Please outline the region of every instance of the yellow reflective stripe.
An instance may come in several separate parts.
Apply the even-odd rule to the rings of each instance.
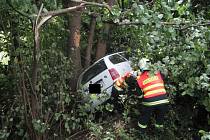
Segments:
[[[147,128],[147,125],[143,125],[138,122],[138,126],[141,128]]]
[[[148,86],[142,90],[144,91],[144,92],[153,88],[157,87],[161,86],[159,87],[164,86],[163,83],[158,83],[156,84],[155,84]]]
[[[158,93],[163,92],[167,93],[165,92],[167,91],[163,88],[159,89],[146,92],[144,95],[144,96],[148,96],[149,95]]]
[[[153,76],[149,78],[147,78],[147,79],[143,81],[143,85],[145,85],[151,82],[158,80],[160,78],[157,76]]]
[[[165,103],[169,103],[169,100],[167,99],[163,99],[163,100],[151,102],[144,102],[141,104],[148,106],[156,105]]]
[[[163,125],[155,124],[155,127],[158,128],[163,128]]]

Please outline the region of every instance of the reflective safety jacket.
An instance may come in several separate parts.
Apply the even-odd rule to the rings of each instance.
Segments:
[[[141,75],[137,77],[137,80],[138,84],[141,89],[143,93],[144,100],[143,104],[149,106],[157,105],[160,104],[167,103],[169,102],[166,95],[166,91],[164,86],[164,82],[160,73],[160,72],[155,73],[157,74],[151,75],[150,76],[149,71],[144,71]]]

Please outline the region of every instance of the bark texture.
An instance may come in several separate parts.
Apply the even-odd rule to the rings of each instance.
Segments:
[[[81,18],[81,14],[82,10],[83,9],[72,12],[69,16],[69,30],[70,30],[68,46],[68,52],[69,56],[71,59],[73,63],[74,67],[73,76],[70,80],[70,87],[72,91],[76,91],[76,86],[77,80],[82,68],[81,62],[80,47],[80,38]],[[69,1],[68,4],[69,7],[72,7],[77,5],[79,4],[71,1]]]
[[[91,16],[90,28],[88,36],[88,45],[86,51],[85,63],[85,67],[86,67],[90,66],[91,60],[91,53],[93,44],[94,34],[96,23],[96,14],[95,14]]]
[[[103,30],[102,37],[98,39],[96,54],[96,60],[100,59],[102,57],[106,54],[107,46],[107,41],[109,33],[110,28],[110,24],[106,23],[105,24]],[[112,7],[114,5],[115,1],[116,0],[108,0],[108,2],[107,2],[110,7]]]

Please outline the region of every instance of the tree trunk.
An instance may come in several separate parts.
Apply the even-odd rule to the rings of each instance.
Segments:
[[[85,67],[88,67],[90,65],[91,59],[91,54],[93,43],[94,34],[96,23],[96,15],[91,15],[90,29],[88,37],[88,45],[86,51],[85,63]]]
[[[25,115],[25,119],[27,128],[27,133],[28,133],[31,140],[35,140],[39,139],[39,137],[33,128],[32,121],[32,116],[28,115],[29,111],[28,112],[27,105],[29,104],[33,104],[30,106],[34,108],[30,110],[33,114],[35,109],[35,104],[33,99],[32,98],[31,103],[29,102],[27,102],[26,98],[30,97],[32,95],[25,96],[29,93],[26,92],[26,86],[25,82],[24,73],[23,64],[21,63],[19,63],[19,67],[21,72],[21,75],[19,80],[20,84],[17,84],[21,90],[19,90],[21,96],[22,102],[21,102],[25,109],[24,111]],[[18,37],[19,37],[18,28],[17,29],[18,24],[17,20],[11,20],[11,39],[13,42],[13,48],[11,48],[11,62],[10,60],[11,65],[15,65],[14,64],[15,53],[16,49],[20,47],[20,43]],[[19,53],[17,56],[18,62],[22,62],[21,61]],[[11,67],[12,74],[15,74],[14,70]],[[13,17],[14,19],[16,18],[14,17]],[[16,76],[11,76],[14,77]],[[30,100],[29,98],[28,100]]]
[[[73,63],[74,67],[73,71],[73,75],[71,79],[70,80],[70,87],[72,91],[76,91],[76,85],[78,77],[82,68],[81,64],[80,47],[80,35],[81,17],[81,11],[77,10],[79,11],[72,12],[70,16],[69,17],[69,30],[70,30],[68,46],[68,52],[69,56],[71,59]],[[79,4],[71,1],[69,1],[68,4],[69,8],[70,7],[78,5]]]
[[[107,41],[109,33],[110,25],[111,24],[105,23],[103,30],[103,34],[102,38],[99,38],[98,40],[96,54],[96,60],[100,59],[102,57],[106,54],[107,46]],[[114,4],[115,0],[108,0],[108,4],[111,8]]]
[[[32,119],[38,120],[40,116],[39,103],[38,98],[37,85],[38,79],[39,81],[38,75],[40,63],[41,52],[40,51],[41,44],[40,43],[40,33],[39,35],[40,30],[34,24],[34,43],[33,58],[32,73],[32,77],[31,82],[32,80],[31,94],[27,97],[30,99],[28,99],[30,103],[29,103],[31,107],[31,112],[30,121],[34,120]],[[42,138],[42,136],[34,129],[32,123],[30,126],[30,124],[28,125],[33,128],[28,128],[28,129],[33,131],[28,133],[33,133],[31,134],[30,135],[30,139],[35,140],[41,140]]]
[[[102,38],[100,38],[97,43],[96,57],[96,61],[97,60],[103,57],[106,53],[107,45],[106,47],[107,43],[106,39]]]

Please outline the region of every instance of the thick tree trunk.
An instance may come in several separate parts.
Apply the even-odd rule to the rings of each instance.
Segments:
[[[90,65],[91,61],[91,54],[93,43],[94,34],[96,23],[96,15],[92,15],[91,18],[90,26],[90,30],[88,36],[88,45],[86,51],[85,63],[85,67],[88,67]]]
[[[103,37],[98,39],[96,54],[96,60],[100,59],[102,57],[106,54],[107,46],[107,41],[109,33],[110,26],[111,25],[107,23],[104,25],[103,32]],[[114,4],[115,0],[108,0],[108,4],[111,8]]]
[[[74,65],[73,74],[72,78],[70,80],[70,87],[72,91],[76,91],[76,85],[78,77],[82,68],[81,64],[80,47],[80,35],[81,17],[81,11],[77,10],[79,11],[72,12],[72,13],[69,18],[69,27],[70,33],[68,47],[68,52],[69,56],[71,59]],[[69,1],[71,2],[68,2],[68,6],[70,7],[78,5],[78,3],[73,2]]]
[[[104,39],[100,38],[97,43],[96,57],[96,61],[97,60],[101,58],[106,54],[107,44],[107,40],[103,38]]]

